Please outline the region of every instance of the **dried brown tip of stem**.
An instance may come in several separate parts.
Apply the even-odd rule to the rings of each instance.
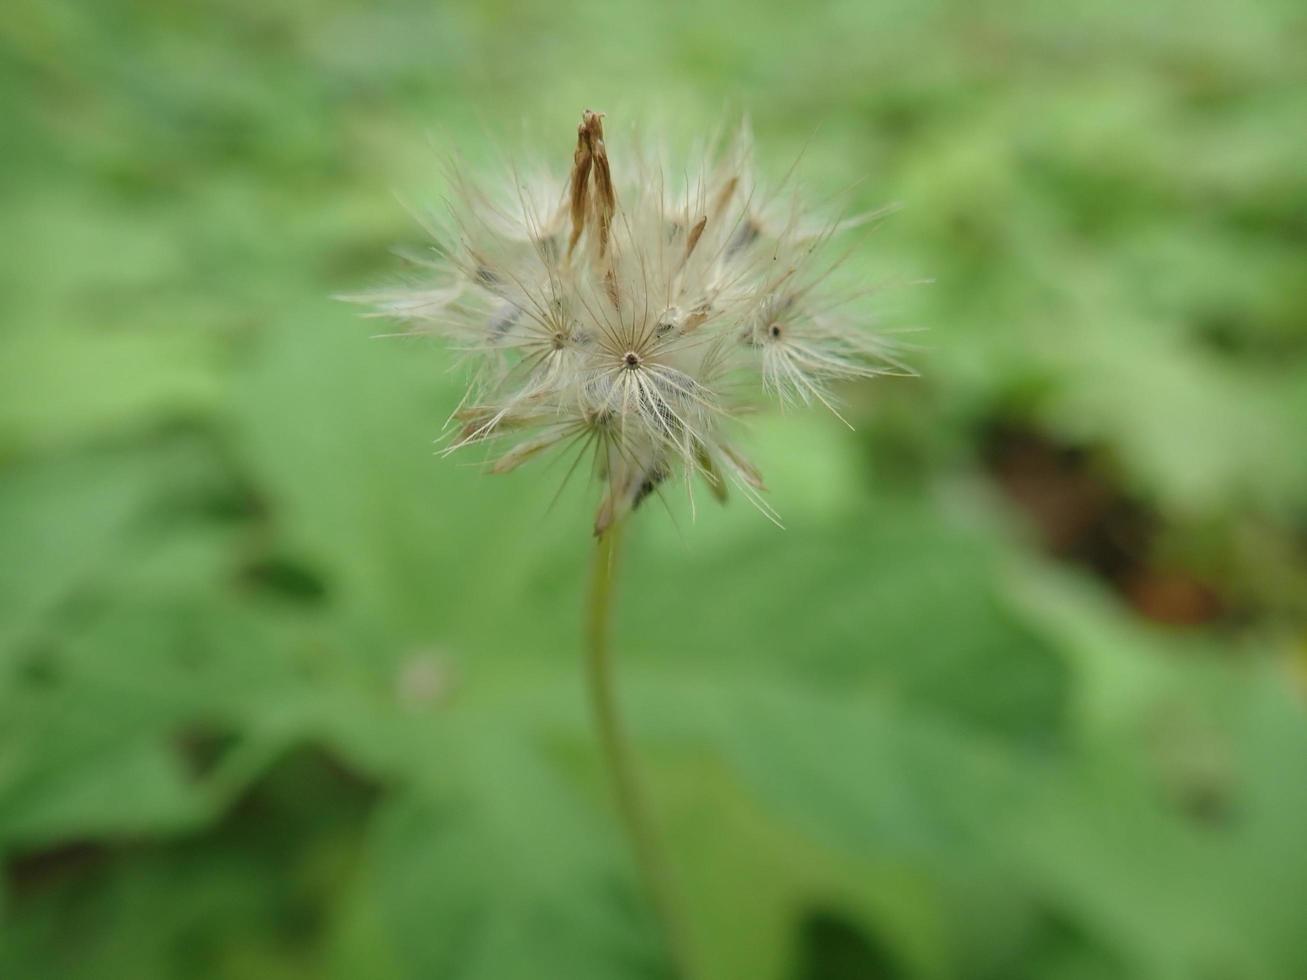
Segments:
[[[732,446],[724,444],[720,448],[723,453],[734,466],[742,479],[748,484],[761,492],[766,490],[761,474],[751,462]]]
[[[696,463],[713,496],[718,502],[723,504],[727,502],[728,494],[726,482],[716,468],[711,457],[701,445],[695,448]]]
[[[602,127],[602,114],[587,111],[583,118],[583,124],[588,126],[590,133],[590,144],[593,161],[593,176],[595,191],[595,208],[599,242],[599,254],[601,258],[606,254],[611,224],[616,210],[616,199]]]
[[[587,117],[593,115],[587,111],[577,131],[578,137],[569,184],[569,195],[570,215],[572,227],[568,247],[568,255],[571,256],[584,230],[588,201],[589,181],[593,158],[591,146],[591,135]]]
[[[599,258],[607,253],[611,225],[616,209],[616,198],[603,133],[602,114],[586,110],[578,127],[578,139],[569,185],[569,207],[572,227],[568,247],[568,256],[572,254],[582,235],[592,206],[595,221]],[[593,200],[590,191],[591,177],[594,185]]]
[[[620,306],[620,295],[617,282],[616,275],[613,269],[610,267],[605,271],[604,278],[604,283],[607,296],[615,308]]]
[[[705,229],[707,221],[707,215],[700,218],[692,228],[688,236],[687,240],[685,253],[683,261],[688,261],[695,249]]]

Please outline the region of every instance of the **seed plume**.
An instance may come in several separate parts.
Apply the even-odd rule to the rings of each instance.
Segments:
[[[466,355],[473,371],[469,390],[455,413],[447,452],[482,444],[497,447],[489,469],[503,474],[550,450],[574,447],[573,471],[585,458],[605,488],[594,526],[598,535],[675,478],[701,478],[719,500],[732,485],[770,517],[762,477],[734,443],[741,417],[768,394],[784,403],[821,404],[837,415],[837,383],[909,371],[892,341],[871,331],[861,303],[875,288],[840,289],[830,285],[843,256],[824,257],[832,238],[865,219],[813,220],[792,188],[766,193],[753,172],[749,139],[743,130],[720,151],[707,151],[687,169],[664,168],[660,155],[632,150],[619,152],[616,181],[605,135],[603,113],[585,111],[578,128],[570,173],[564,178],[513,173],[503,186],[486,188],[456,168],[450,175],[449,212],[437,230],[436,261],[423,263],[432,280],[356,297],[413,332],[438,334]]]

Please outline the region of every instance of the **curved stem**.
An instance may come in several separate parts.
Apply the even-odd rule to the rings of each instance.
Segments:
[[[596,551],[586,619],[586,673],[599,740],[615,793],[618,809],[641,875],[662,925],[677,975],[685,980],[691,977],[684,921],[676,901],[670,872],[657,839],[616,705],[612,654],[609,636],[622,522],[617,520],[600,537]]]

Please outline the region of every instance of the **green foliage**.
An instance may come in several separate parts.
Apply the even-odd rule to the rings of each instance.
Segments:
[[[909,203],[853,256],[854,271],[937,283],[889,292],[892,323],[922,322],[921,378],[847,392],[857,433],[819,415],[757,419],[755,448],[788,531],[778,531],[738,500],[723,510],[651,503],[634,525],[620,587],[620,685],[708,979],[1278,980],[1307,975],[1306,722],[1301,703],[1307,402],[1302,15],[1292,2],[977,8],[963,3],[654,7],[629,4],[296,4],[23,2],[0,22],[0,91],[6,146],[0,167],[0,858],[0,978],[391,979],[663,978],[669,971],[615,822],[581,694],[577,645],[592,502],[581,479],[553,499],[566,466],[543,464],[495,481],[430,451],[459,390],[446,353],[420,341],[380,340],[331,296],[395,273],[386,248],[420,239],[392,190],[420,203],[440,197],[435,141],[482,164],[524,117],[541,152],[566,159],[577,111],[594,102],[623,122],[653,112],[680,138],[712,126],[723,97],[749,112],[774,176],[806,145],[804,170],[818,187],[856,181],[860,204]],[[1089,458],[1078,515],[1113,493],[1151,528],[1129,575],[1057,544],[1080,565],[1052,560],[1005,500],[994,432],[1008,426]],[[1141,579],[1182,568],[1220,592],[1227,614],[1185,632],[1146,622]]]

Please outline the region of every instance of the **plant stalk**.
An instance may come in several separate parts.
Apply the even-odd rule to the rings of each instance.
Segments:
[[[618,810],[644,884],[662,926],[671,959],[681,980],[692,978],[684,917],[678,904],[671,874],[652,822],[617,707],[615,692],[613,655],[610,640],[610,627],[614,603],[615,581],[623,521],[615,521],[599,538],[589,595],[586,622],[586,674],[600,745],[614,790]]]

